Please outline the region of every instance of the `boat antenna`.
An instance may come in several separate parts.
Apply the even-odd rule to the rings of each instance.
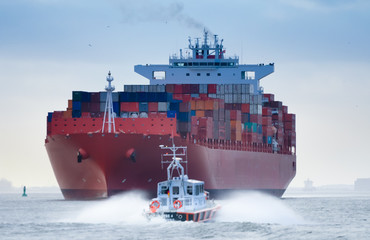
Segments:
[[[111,83],[114,79],[115,78],[111,77],[111,72],[109,71],[106,79],[108,82],[108,86],[105,87],[106,92],[107,90],[107,95],[105,108],[103,121],[102,132],[103,134],[104,132],[105,123],[106,124],[108,124],[108,133],[111,133],[113,127],[113,132],[115,132],[115,122],[114,120],[115,114],[113,110],[112,92],[115,90],[115,87],[111,85]]]

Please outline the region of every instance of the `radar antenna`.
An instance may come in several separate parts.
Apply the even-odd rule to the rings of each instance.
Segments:
[[[113,132],[115,132],[115,122],[114,120],[115,114],[113,110],[112,92],[115,90],[115,87],[111,85],[111,83],[114,79],[111,75],[110,70],[106,79],[108,82],[108,86],[104,87],[107,92],[106,104],[104,114],[102,130],[102,133],[104,133],[105,124],[108,124],[108,133],[111,133],[113,127]]]

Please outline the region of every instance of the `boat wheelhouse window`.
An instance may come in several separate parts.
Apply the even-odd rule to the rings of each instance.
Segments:
[[[164,71],[153,71],[152,74],[152,78],[155,79],[161,80],[165,80],[166,72]]]
[[[172,194],[177,195],[179,194],[179,187],[178,186],[174,186],[172,189]]]
[[[186,76],[190,76],[190,73],[186,73]]]
[[[201,74],[199,73],[197,73],[197,76],[201,76]]]
[[[196,185],[195,188],[195,195],[199,195],[200,191],[200,185]]]
[[[210,73],[205,74],[208,76],[210,76]]]
[[[192,195],[193,193],[193,189],[192,185],[188,185],[187,188],[187,193],[188,195]]]
[[[167,194],[168,192],[168,186],[161,186],[161,194]]]

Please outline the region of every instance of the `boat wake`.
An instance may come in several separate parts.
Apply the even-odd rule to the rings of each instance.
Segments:
[[[289,207],[280,199],[271,196],[256,192],[249,192],[247,193],[235,193],[230,195],[226,200],[218,201],[222,207],[216,220],[219,222],[242,222],[265,223],[269,223],[285,225],[305,224],[307,223],[302,217]]]
[[[133,191],[119,195],[116,195],[107,199],[98,201],[90,202],[86,202],[86,205],[80,211],[73,215],[72,219],[64,219],[69,222],[96,224],[100,223],[113,224],[137,224],[148,223],[148,219],[143,215],[143,210],[148,208],[148,200],[143,193],[137,191]],[[161,219],[154,219],[152,222],[156,223],[157,221],[161,221]]]

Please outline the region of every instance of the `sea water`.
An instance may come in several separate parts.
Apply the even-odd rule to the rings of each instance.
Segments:
[[[280,199],[258,193],[233,194],[226,200],[217,201],[223,206],[217,217],[213,222],[205,223],[183,222],[169,222],[159,218],[148,221],[142,214],[144,209],[148,208],[149,201],[140,192],[131,192],[103,200],[85,201],[65,201],[61,194],[35,194],[29,193],[28,197],[23,197],[19,194],[0,194],[0,239],[146,239],[279,239],[370,239],[370,194],[347,194],[321,195],[301,194],[286,196]]]

